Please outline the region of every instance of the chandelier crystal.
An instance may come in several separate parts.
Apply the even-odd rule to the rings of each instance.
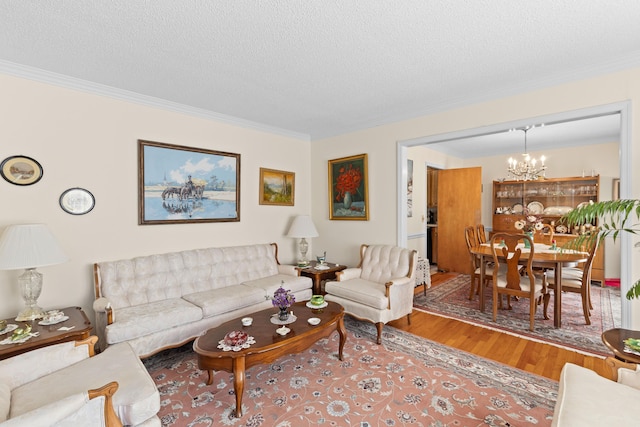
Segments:
[[[522,181],[535,180],[541,178],[545,178],[545,172],[547,167],[544,163],[546,158],[542,155],[539,160],[530,156],[527,150],[527,132],[535,126],[528,126],[522,129],[512,129],[515,130],[522,130],[524,133],[524,148],[523,159],[520,161],[510,157],[508,160],[509,165],[508,168],[508,173],[510,177],[516,180],[524,180]]]

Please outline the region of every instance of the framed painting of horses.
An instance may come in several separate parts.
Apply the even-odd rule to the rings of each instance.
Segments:
[[[240,220],[240,154],[142,140],[138,140],[138,158],[139,162],[138,177],[139,225],[217,222],[232,222]]]
[[[264,168],[260,168],[260,177],[259,204],[264,205],[294,206],[295,186],[295,173]]]

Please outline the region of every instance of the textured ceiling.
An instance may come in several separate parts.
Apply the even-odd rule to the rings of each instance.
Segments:
[[[312,140],[400,120],[640,64],[640,0],[543,1],[517,0],[392,0],[260,0],[195,1],[191,0],[41,0],[37,1],[5,0],[0,3],[0,70],[37,69],[81,80],[86,88],[94,84],[103,92],[115,91],[148,97],[226,118],[234,118]]]

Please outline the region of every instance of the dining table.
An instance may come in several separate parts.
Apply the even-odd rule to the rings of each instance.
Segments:
[[[579,263],[587,261],[589,254],[575,250],[562,248],[540,243],[534,243],[532,265],[534,267],[544,269],[553,269],[555,274],[555,284],[562,283],[562,269],[569,267],[576,267]],[[471,253],[479,257],[481,269],[479,292],[479,308],[482,313],[485,309],[484,284],[486,271],[486,265],[488,261],[493,261],[493,250],[490,243],[484,243],[471,247]],[[562,321],[561,317],[562,305],[562,297],[561,286],[554,286],[554,327],[561,328]],[[517,245],[522,251],[520,263],[526,263],[531,255],[531,249],[525,247],[523,243]],[[496,251],[499,260],[504,258],[501,251]]]

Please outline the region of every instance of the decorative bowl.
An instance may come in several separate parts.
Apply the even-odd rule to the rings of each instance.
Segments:
[[[3,331],[7,326],[7,321],[5,320],[0,320],[0,331]]]
[[[248,334],[242,331],[231,331],[225,335],[224,339],[224,343],[230,346],[239,346],[245,343],[248,338]]]
[[[243,326],[248,326],[252,325],[253,319],[254,318],[249,317],[245,317],[241,319],[241,322]]]
[[[308,319],[308,323],[314,326],[319,324],[321,320],[322,319],[315,317],[313,317]]]
[[[324,297],[321,295],[312,295],[311,299],[310,300],[311,304],[317,306],[324,304]]]
[[[640,351],[640,339],[628,338],[623,341],[628,347],[635,351]]]

